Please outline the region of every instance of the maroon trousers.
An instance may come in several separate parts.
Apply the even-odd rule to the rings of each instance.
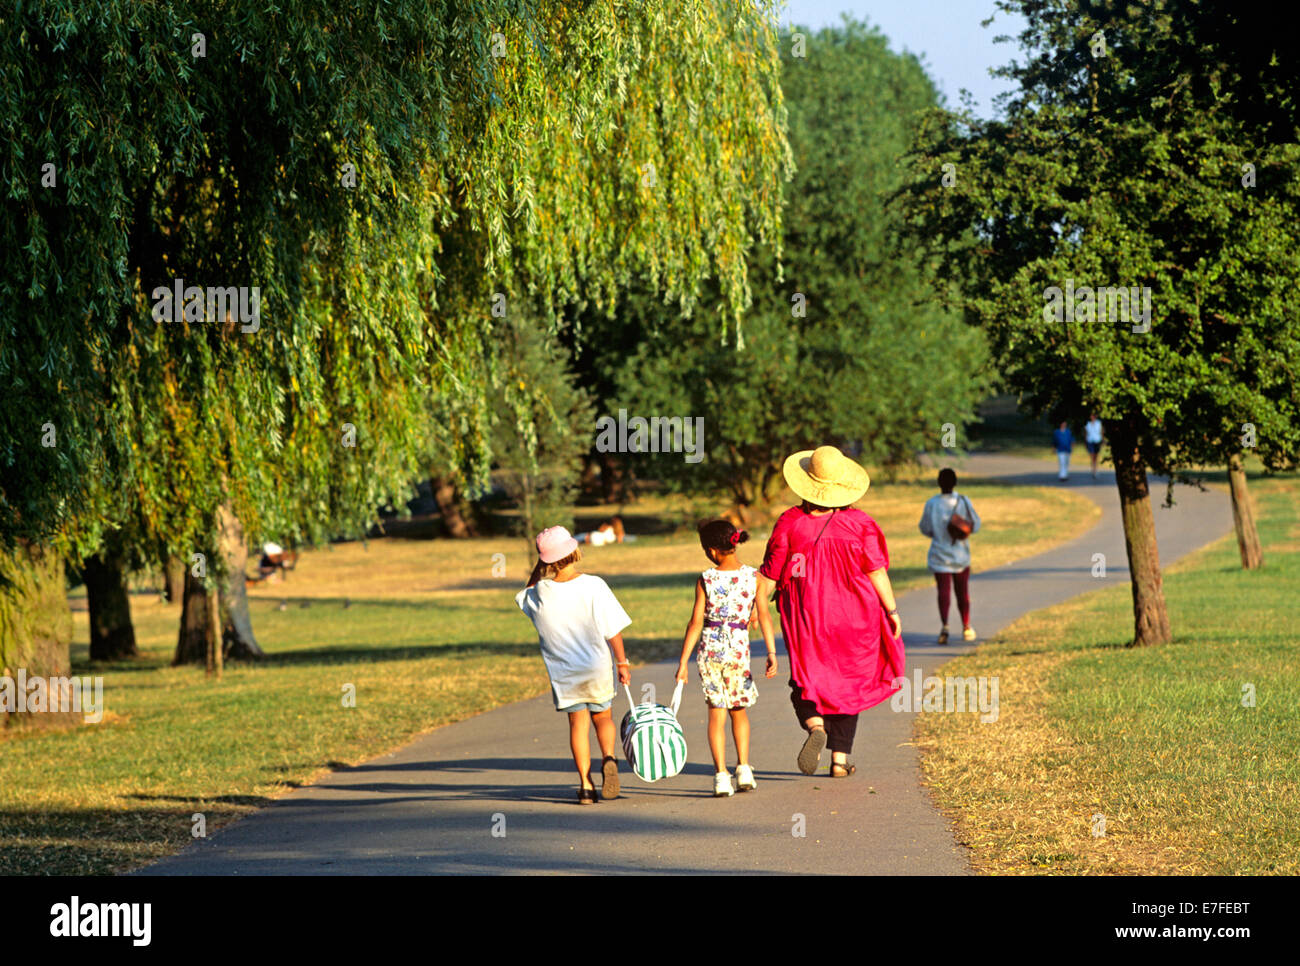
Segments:
[[[950,606],[950,594],[955,584],[958,609],[964,626],[969,625],[970,606],[968,586],[970,573],[970,568],[968,567],[958,573],[934,573],[937,585],[939,615],[943,625],[947,626]]]

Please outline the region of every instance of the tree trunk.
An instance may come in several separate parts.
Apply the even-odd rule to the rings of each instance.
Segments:
[[[623,504],[635,502],[635,493],[630,484],[630,470],[616,454],[608,453],[601,453],[599,458],[601,463],[601,484],[603,501],[607,503],[616,503]]]
[[[89,657],[97,661],[112,661],[136,656],[138,652],[131,618],[129,595],[121,556],[106,546],[100,553],[87,559],[83,569],[83,577],[87,591],[90,631]]]
[[[11,552],[0,551],[0,674],[16,679],[21,668],[28,677],[55,677],[70,674],[70,645],[72,634],[72,616],[68,605],[62,559],[36,546],[21,543]],[[0,726],[18,716],[0,708]],[[47,713],[41,717],[55,717]]]
[[[237,660],[255,660],[265,656],[253,633],[246,589],[247,548],[241,523],[227,504],[220,509],[218,545],[225,564],[227,576],[220,593],[220,607],[225,657]]]
[[[191,568],[185,571],[182,599],[182,609],[177,647],[172,665],[204,663],[206,659],[208,634],[209,610],[207,602],[208,595],[201,578],[194,576]]]
[[[195,577],[191,569],[186,570],[180,630],[173,665],[190,664],[208,664],[208,622],[221,621],[224,659],[251,660],[265,656],[253,635],[245,584],[247,552],[241,524],[228,505],[219,510],[218,535],[218,553],[223,560],[227,575],[221,585],[215,617],[207,599],[208,593],[201,578]]]
[[[206,599],[207,618],[206,623],[206,672],[208,676],[215,676],[219,681],[222,675],[224,642],[221,634],[217,631],[220,625],[219,602],[219,595],[207,594]]]
[[[172,557],[165,562],[163,573],[164,584],[163,595],[164,600],[169,603],[181,602],[184,585],[185,567],[183,561],[178,558]]]
[[[1229,459],[1228,468],[1232,507],[1235,530],[1243,568],[1248,570],[1260,567],[1262,563],[1262,550],[1256,526],[1252,502],[1247,487],[1247,480],[1240,454],[1233,454]]]
[[[534,527],[535,512],[534,507],[534,484],[532,475],[524,471],[521,475],[521,491],[522,499],[521,514],[524,533],[525,538],[530,537],[537,533]]]
[[[447,476],[431,475],[431,486],[434,499],[438,506],[449,536],[456,539],[463,539],[476,535],[474,526],[467,521],[461,510],[458,490],[454,479]]]
[[[579,482],[580,491],[584,497],[593,497],[597,494],[601,475],[599,462],[589,452],[584,458],[584,463]]]
[[[1150,502],[1145,462],[1135,433],[1125,424],[1116,424],[1111,436],[1112,456],[1115,464],[1132,590],[1135,624],[1134,639],[1131,646],[1147,646],[1167,643],[1172,639],[1164,595],[1153,516]]]

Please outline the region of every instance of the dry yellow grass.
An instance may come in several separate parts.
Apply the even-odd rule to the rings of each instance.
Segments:
[[[1069,738],[1046,714],[1053,672],[1074,655],[1049,651],[1022,653],[1011,667],[997,663],[963,662],[960,674],[999,676],[999,716],[995,722],[981,723],[976,715],[919,715],[915,742],[923,756],[922,769],[925,782],[956,828],[959,841],[971,849],[973,867],[983,874],[1207,874],[1211,871],[1196,850],[1197,843],[1166,826],[1141,823],[1130,809],[1112,809],[1113,798],[1099,793],[1098,775],[1087,748]],[[1036,618],[1027,626],[1014,625],[1004,633],[1010,639],[1058,640],[1068,619],[1087,608],[1075,602],[1056,609],[1057,616]],[[1093,834],[1098,815],[1104,818],[1103,835]]]

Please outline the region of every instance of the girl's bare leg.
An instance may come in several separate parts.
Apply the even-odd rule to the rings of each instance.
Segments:
[[[747,766],[748,760],[750,737],[750,726],[746,709],[741,708],[730,710],[730,714],[733,736],[738,756],[738,764]]]
[[[616,737],[616,729],[612,719],[612,708],[592,714],[592,721],[595,727],[598,743],[603,757],[615,757]]]
[[[710,749],[715,763],[715,772],[722,772],[726,770],[725,761],[725,746],[727,710],[710,706],[708,717],[708,737]]]
[[[586,789],[594,788],[590,776],[591,759],[590,755],[589,734],[591,723],[591,714],[585,708],[575,712],[568,712],[570,731],[570,743],[574,761],[580,778],[581,786]]]

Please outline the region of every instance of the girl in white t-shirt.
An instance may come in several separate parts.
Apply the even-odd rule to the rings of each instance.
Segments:
[[[600,577],[580,573],[576,565],[582,558],[576,541],[563,526],[543,530],[536,539],[539,559],[526,587],[515,596],[518,606],[534,622],[557,710],[568,713],[571,749],[580,780],[578,803],[591,805],[598,800],[591,777],[590,729],[594,723],[603,759],[600,801],[619,797],[619,776],[615,752],[616,730],[610,711],[615,694],[615,665],[619,683],[630,684],[629,664],[625,655],[621,632],[632,622],[607,585]]]

